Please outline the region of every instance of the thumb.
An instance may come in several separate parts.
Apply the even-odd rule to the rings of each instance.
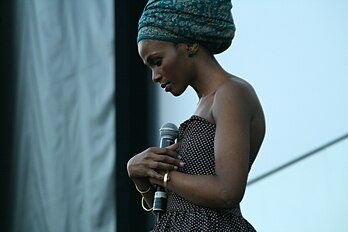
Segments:
[[[170,150],[175,151],[179,148],[179,143],[174,143],[176,144],[173,144],[167,147],[166,148]]]

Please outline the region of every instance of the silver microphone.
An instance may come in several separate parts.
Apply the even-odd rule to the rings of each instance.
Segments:
[[[178,134],[178,129],[176,125],[172,123],[165,123],[160,129],[160,147],[163,148],[167,147],[175,143],[176,138],[177,140]],[[166,211],[167,198],[167,194],[164,188],[163,187],[158,185],[157,187],[156,185],[156,191],[154,196],[153,209],[154,213],[158,215],[158,217],[164,212]]]

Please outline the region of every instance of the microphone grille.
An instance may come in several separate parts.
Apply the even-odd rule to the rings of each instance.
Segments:
[[[165,123],[160,129],[160,137],[162,138],[166,138],[175,140],[178,136],[178,129],[176,125],[172,123]]]

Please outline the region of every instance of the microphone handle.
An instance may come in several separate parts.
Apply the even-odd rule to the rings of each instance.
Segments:
[[[162,186],[158,185],[156,185],[155,188],[156,188],[153,205],[153,211],[157,216],[157,221],[161,215],[166,211],[167,199],[167,194],[165,190]],[[160,147],[163,148],[171,145],[174,144],[174,139],[162,138],[160,142]]]
[[[162,138],[160,142],[160,147],[163,148],[167,147],[173,144],[174,144],[174,140],[170,138]]]

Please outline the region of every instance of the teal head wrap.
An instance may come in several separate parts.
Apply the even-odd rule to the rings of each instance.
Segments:
[[[232,7],[231,0],[149,0],[139,21],[137,42],[146,39],[159,40],[177,43],[198,43],[207,48],[211,53],[216,54],[223,52],[230,46],[234,36],[235,28],[231,12]]]

